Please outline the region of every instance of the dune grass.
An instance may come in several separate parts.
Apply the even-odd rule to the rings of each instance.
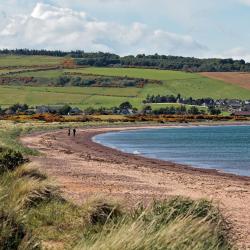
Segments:
[[[81,249],[85,250],[104,249],[116,250],[121,249],[131,250],[150,249],[193,249],[197,250],[218,249],[232,249],[227,240],[224,221],[219,211],[209,201],[203,200],[194,201],[187,198],[177,197],[162,201],[154,201],[151,205],[145,206],[139,204],[133,209],[126,208],[124,204],[120,204],[109,198],[93,198],[80,205],[76,205],[64,198],[55,183],[51,182],[46,174],[29,165],[22,165],[11,171],[6,171],[0,174],[0,249]],[[57,128],[63,124],[55,124],[48,128],[43,124],[17,124],[5,122],[0,125],[0,132],[6,131],[0,135],[1,145],[7,145],[26,154],[32,153],[16,141],[21,134],[38,129],[50,129]]]
[[[13,172],[8,172],[0,176],[0,195],[1,199],[0,208],[1,213],[0,220],[0,249],[81,249],[85,250],[98,249],[110,249],[114,250],[123,249],[133,250],[138,249],[214,249],[231,249],[226,239],[222,219],[217,209],[212,206],[210,202],[204,200],[194,201],[178,197],[163,201],[155,201],[152,205],[147,207],[139,206],[135,209],[130,211],[123,209],[117,204],[104,199],[93,199],[78,206],[62,198],[58,189],[38,170],[23,166]]]

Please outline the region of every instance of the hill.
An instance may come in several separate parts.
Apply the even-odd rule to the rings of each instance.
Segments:
[[[31,56],[44,56],[63,57],[68,56],[74,58],[77,65],[86,66],[92,66],[105,67],[110,66],[135,67],[152,68],[174,70],[179,70],[195,72],[221,72],[250,71],[250,63],[246,63],[244,60],[222,59],[216,58],[202,59],[190,57],[186,57],[165,55],[160,55],[156,54],[152,55],[139,54],[135,56],[134,55],[122,56],[124,57],[115,54],[99,52],[97,53],[87,53],[83,51],[73,51],[69,52],[61,51],[34,50],[22,49],[18,49],[16,50],[0,50],[0,55]]]
[[[108,107],[116,106],[125,101],[130,101],[136,108],[141,108],[142,102],[148,94],[163,95],[175,95],[180,94],[184,97],[191,97],[196,98],[209,97],[217,99],[226,98],[250,99],[250,90],[241,87],[224,81],[209,78],[200,74],[177,71],[135,68],[119,68],[97,67],[91,67],[68,69],[59,68],[62,61],[61,57],[39,56],[2,56],[0,59],[0,75],[0,81],[2,82],[0,88],[0,106],[8,106],[17,103],[26,103],[30,105],[36,105],[47,104],[51,105],[68,104],[82,108],[91,106],[96,108],[101,106]],[[68,79],[64,86],[56,84],[66,77]],[[77,78],[83,85],[72,85],[71,81],[75,82]],[[89,85],[94,79],[99,84]],[[125,87],[128,82],[132,86]],[[120,86],[121,81],[126,84]],[[137,83],[144,82],[141,86]],[[168,104],[162,104],[164,107]],[[6,75],[8,72],[12,73]]]

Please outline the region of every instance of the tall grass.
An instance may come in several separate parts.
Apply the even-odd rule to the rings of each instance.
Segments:
[[[150,208],[134,211],[132,214],[126,215],[117,223],[111,226],[107,223],[99,234],[93,236],[89,239],[81,242],[77,245],[75,249],[93,250],[96,249],[102,250],[107,249],[111,250],[122,249],[134,250],[138,249],[191,249],[189,250],[230,249],[230,247],[226,240],[223,230],[223,221],[217,210],[213,208],[209,202],[205,201],[199,201],[195,202],[188,199],[176,198],[168,201],[156,202]]]
[[[63,198],[58,187],[49,180],[46,175],[34,168],[23,165],[13,168],[7,168],[0,175],[0,250],[4,249],[53,249],[114,250],[118,249],[135,250],[187,249],[194,250],[230,249],[227,239],[227,232],[224,227],[224,221],[219,212],[210,202],[203,200],[195,201],[185,198],[178,197],[163,201],[156,201],[147,207],[140,206],[130,211],[123,209],[121,205],[108,199],[92,199],[79,206],[68,201]],[[6,130],[6,140],[4,144],[15,145],[16,137],[30,129],[24,125],[18,130],[14,130],[8,135],[10,128]],[[23,153],[27,151],[20,146]],[[55,127],[62,126],[58,123]],[[0,136],[0,141],[4,138]]]
[[[57,188],[48,181],[45,176],[37,170],[26,166],[22,166],[14,171],[3,174],[0,178],[0,249],[46,249],[77,249],[90,250],[94,249],[107,250],[126,249],[130,250],[139,249],[207,249],[230,249],[224,228],[224,222],[218,210],[212,206],[210,202],[204,200],[194,201],[179,197],[163,201],[156,201],[147,208],[139,205],[136,209],[129,211],[123,210],[119,204],[101,199],[92,199],[80,206],[75,205],[62,198]]]

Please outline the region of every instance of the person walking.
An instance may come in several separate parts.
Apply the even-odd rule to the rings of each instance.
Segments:
[[[76,129],[74,127],[73,132],[74,138],[76,135]]]
[[[69,127],[68,132],[68,136],[72,135],[71,134],[71,129]]]

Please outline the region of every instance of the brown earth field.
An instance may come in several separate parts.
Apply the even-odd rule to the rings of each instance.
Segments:
[[[132,207],[140,202],[147,204],[155,199],[166,199],[170,197],[178,195],[195,199],[205,198],[211,201],[220,208],[230,228],[230,237],[239,249],[250,249],[250,177],[239,176],[231,174],[222,173],[215,170],[198,169],[193,167],[160,160],[146,158],[136,155],[127,154],[114,149],[108,148],[92,141],[92,137],[98,134],[113,131],[119,131],[127,129],[134,129],[134,127],[128,127],[124,128],[92,128],[77,130],[77,137],[69,137],[66,130],[29,135],[21,138],[22,143],[29,147],[39,150],[42,154],[39,156],[31,157],[30,165],[37,167],[48,174],[59,186],[66,198],[78,204],[82,204],[87,199],[94,196],[100,196],[118,200],[128,207]]]
[[[237,85],[246,89],[250,89],[250,73],[242,72],[203,72],[205,73],[200,73],[200,75],[214,79],[219,80],[221,80],[225,82]]]

